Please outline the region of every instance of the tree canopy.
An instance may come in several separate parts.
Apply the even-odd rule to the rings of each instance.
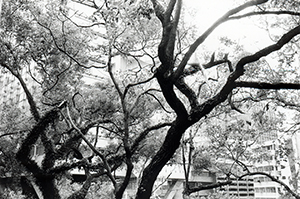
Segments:
[[[4,0],[1,5],[0,58],[1,74],[7,74],[16,79],[24,92],[30,111],[16,113],[19,107],[18,103],[6,104],[1,107],[0,142],[4,145],[10,143],[14,150],[1,148],[1,156],[12,157],[20,164],[18,172],[31,174],[26,181],[30,191],[22,193],[34,198],[41,196],[45,198],[62,198],[109,197],[121,199],[136,169],[141,172],[135,195],[136,199],[146,199],[151,197],[156,180],[164,166],[173,161],[181,145],[183,160],[192,164],[199,170],[210,167],[214,159],[207,154],[213,153],[233,160],[237,168],[225,174],[230,175],[236,170],[238,179],[258,174],[264,175],[281,184],[296,198],[300,196],[285,184],[269,174],[251,172],[239,158],[248,154],[248,148],[263,131],[270,132],[284,126],[279,122],[287,118],[279,111],[279,106],[293,111],[295,124],[286,131],[290,132],[298,127],[298,94],[299,90],[298,47],[300,28],[299,22],[298,1],[258,0],[236,1],[229,10],[202,32],[198,33],[199,26],[190,20],[205,21],[205,17],[194,20],[182,0],[120,0],[108,1],[104,0],[10,1]],[[257,37],[265,38],[261,34],[269,35],[271,43],[257,49],[248,49],[233,38],[222,36],[222,24],[246,19],[267,30],[257,32]],[[77,168],[81,169],[85,178],[66,195],[61,188],[73,184],[70,172]],[[199,148],[195,151],[192,138],[204,139],[205,134],[210,136],[210,148]],[[184,194],[188,195],[197,191],[222,186],[228,182],[193,188],[186,186]],[[42,162],[37,162],[31,154],[37,144],[43,149]],[[214,34],[220,32],[217,46],[205,42]],[[97,193],[97,187],[112,187],[105,192]],[[188,145],[190,153],[188,161],[184,158]],[[233,28],[239,33],[238,23],[233,23]],[[9,157],[2,164],[8,169]],[[225,126],[220,121],[224,118],[229,122]],[[115,175],[119,170],[124,171],[122,176]],[[184,162],[185,172],[190,170]],[[38,88],[34,92],[32,85]]]

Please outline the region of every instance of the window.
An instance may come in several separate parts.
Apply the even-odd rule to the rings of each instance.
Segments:
[[[267,187],[266,190],[267,193],[276,193],[276,191],[275,187]]]

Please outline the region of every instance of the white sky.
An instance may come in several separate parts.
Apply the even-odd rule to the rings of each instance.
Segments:
[[[241,44],[244,45],[246,50],[250,51],[256,51],[272,43],[268,36],[267,32],[258,27],[258,23],[254,22],[258,18],[252,17],[252,18],[237,20],[226,22],[218,27],[208,38],[206,42],[212,42],[212,45],[218,45],[218,37],[225,35],[226,36],[237,41]],[[185,3],[189,12],[194,13],[195,18],[190,21],[199,27],[199,35],[204,31],[211,25],[219,18],[228,11],[233,8],[239,5],[243,4],[244,1],[230,0],[184,0]],[[186,19],[190,19],[187,16]]]

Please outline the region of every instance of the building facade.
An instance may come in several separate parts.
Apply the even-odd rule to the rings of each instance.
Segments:
[[[239,199],[253,199],[255,198],[254,187],[254,182],[253,177],[249,177],[249,176],[239,180],[235,179],[231,179],[232,181],[232,183],[228,185],[224,186],[219,189],[221,191],[226,195],[234,196]],[[216,179],[220,182],[224,182],[228,180],[224,177],[219,177]]]
[[[258,159],[255,164],[254,171],[267,173],[268,174],[283,182],[292,188],[291,179],[292,181],[291,165],[292,161],[291,160],[292,157],[289,158],[284,156],[281,147],[281,145],[278,140],[269,140],[265,141],[256,149],[263,150],[267,155]],[[264,175],[255,175],[254,177],[255,199],[277,199],[281,197],[285,192],[284,188],[278,183],[273,181],[268,177]]]

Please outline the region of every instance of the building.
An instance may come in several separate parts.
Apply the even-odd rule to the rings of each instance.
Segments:
[[[294,154],[291,154],[288,156],[283,155],[282,146],[278,140],[274,140],[270,139],[262,142],[260,146],[255,146],[258,147],[254,150],[264,151],[263,156],[258,159],[255,163],[255,171],[264,172],[280,180],[289,186],[292,187],[291,181],[293,176],[291,172],[294,169],[291,169],[292,165],[291,166],[292,161]],[[255,199],[278,199],[285,191],[283,187],[278,183],[273,181],[266,176],[262,175],[256,175],[254,177]],[[290,138],[288,142],[293,142]]]
[[[223,187],[222,187],[218,190],[223,191],[223,193],[226,195],[235,196],[239,199],[253,199],[255,198],[254,187],[254,182],[253,177],[246,177],[243,179],[238,180],[236,179],[229,179],[232,180],[232,183]],[[227,179],[224,177],[219,177],[216,179],[220,182],[225,182]]]
[[[185,185],[185,176],[184,171],[182,165],[174,164],[176,165],[167,165],[163,168],[158,177],[154,187],[153,198],[170,199],[183,199],[183,193]],[[189,176],[189,186],[192,187],[202,185],[216,183],[216,174],[212,172],[205,170],[199,173],[199,172],[195,173],[192,169]],[[195,198],[199,198],[203,196],[207,196],[213,193],[213,189],[209,190],[205,190],[192,194]]]

